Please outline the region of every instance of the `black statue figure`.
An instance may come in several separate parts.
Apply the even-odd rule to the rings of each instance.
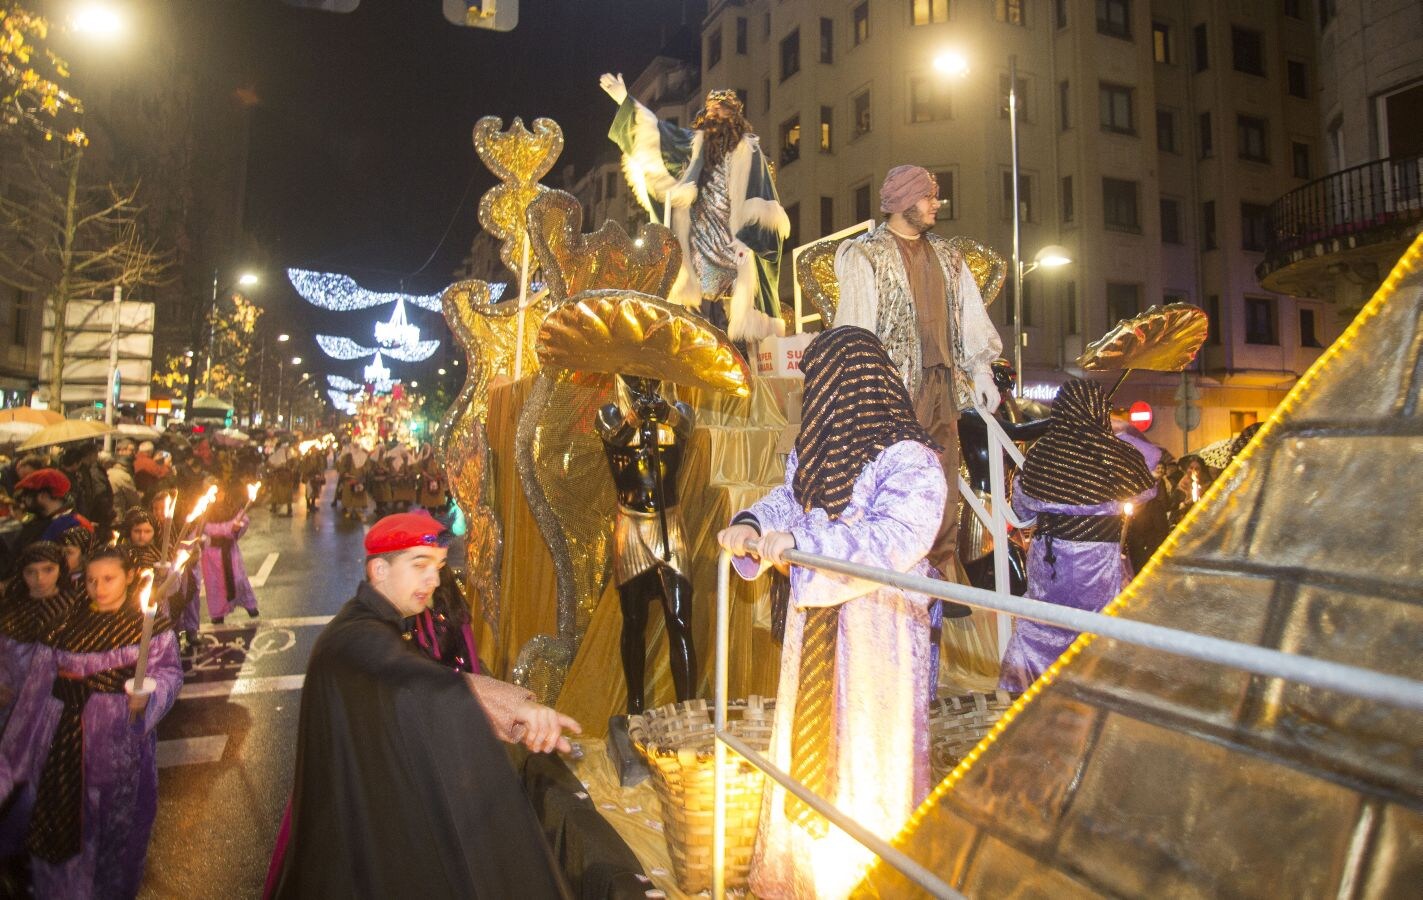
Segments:
[[[597,429],[607,455],[618,498],[614,551],[614,570],[622,607],[621,657],[627,686],[627,712],[634,715],[644,711],[645,630],[649,604],[659,597],[664,610],[674,687],[678,701],[691,700],[695,693],[695,650],[691,633],[692,601],[690,564],[678,502],[677,482],[679,470],[694,427],[694,412],[685,402],[670,403],[660,395],[658,381],[619,375],[630,393],[631,409],[625,411],[616,403],[607,404],[598,411]]]

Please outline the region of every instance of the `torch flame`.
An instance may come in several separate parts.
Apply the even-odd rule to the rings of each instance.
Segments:
[[[191,555],[189,549],[185,548],[180,550],[176,556],[173,567],[175,571],[181,571],[187,563]]]
[[[205,513],[207,509],[216,498],[217,494],[217,488],[214,484],[199,498],[192,511],[185,521],[190,525]]]
[[[155,606],[152,602],[152,592],[154,577],[154,570],[146,567],[140,574],[139,604],[142,612],[148,615],[154,611]]]
[[[1129,501],[1123,504],[1122,510],[1124,515],[1129,518],[1132,516],[1134,509],[1134,504]]]
[[[246,486],[247,494],[249,503],[255,502],[261,484],[260,480],[259,482],[250,483]]]
[[[163,510],[165,520],[170,520],[173,516],[176,504],[176,494],[169,493],[165,495]]]

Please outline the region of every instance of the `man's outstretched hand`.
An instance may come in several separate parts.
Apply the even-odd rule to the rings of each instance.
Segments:
[[[623,78],[621,74],[604,73],[600,77],[599,81],[600,87],[620,106],[626,98],[628,93]]]
[[[516,740],[533,752],[551,752],[555,750],[562,753],[570,753],[573,745],[564,734],[565,730],[575,734],[581,734],[581,727],[577,721],[546,706],[530,701],[514,710],[514,724],[513,731]]]

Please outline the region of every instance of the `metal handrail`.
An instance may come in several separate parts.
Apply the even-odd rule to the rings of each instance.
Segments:
[[[790,550],[783,554],[786,561],[799,566],[834,572],[922,594],[1155,649],[1270,677],[1275,677],[1417,711],[1423,711],[1423,682],[1353,666],[1098,613],[1087,612],[1040,601]],[[724,768],[728,746],[822,814],[921,887],[938,897],[960,897],[945,883],[899,851],[858,827],[848,816],[818,798],[752,750],[725,729],[728,682],[730,551],[723,550],[719,556],[715,671],[713,897],[724,897],[725,805]]]
[[[1345,238],[1380,228],[1406,225],[1423,220],[1423,153],[1376,160],[1336,172],[1310,182],[1280,197],[1269,207],[1265,252],[1270,256],[1283,255],[1326,241]]]

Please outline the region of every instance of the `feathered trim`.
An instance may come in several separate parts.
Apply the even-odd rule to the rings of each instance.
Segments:
[[[677,184],[677,180],[668,170],[662,156],[661,136],[656,116],[642,104],[634,102],[632,134],[632,151],[623,157],[622,166],[630,186],[649,212],[655,212],[651,200],[665,197]]]
[[[777,201],[760,198],[748,198],[743,201],[742,212],[743,221],[740,225],[753,224],[775,233],[783,240],[790,236],[790,222],[785,210]]]
[[[773,336],[784,336],[786,323],[779,317],[773,317],[758,309],[755,302],[759,292],[758,264],[755,254],[741,241],[737,240],[732,243],[736,256],[736,276],[728,312],[728,336],[733,340],[750,342]]]

